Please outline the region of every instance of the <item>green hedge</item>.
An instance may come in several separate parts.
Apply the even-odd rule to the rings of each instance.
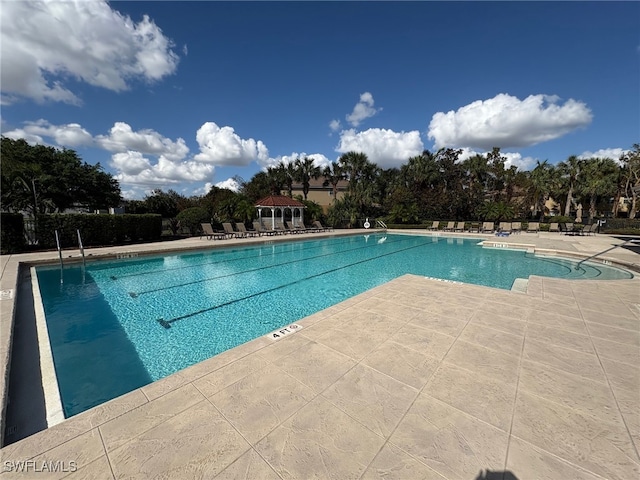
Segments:
[[[146,214],[101,215],[97,214],[52,214],[37,216],[36,228],[39,248],[56,248],[55,230],[58,230],[62,248],[78,247],[77,231],[79,228],[84,247],[121,244],[127,241],[151,241],[160,239],[162,231],[162,219],[160,215]]]
[[[16,213],[6,213],[2,212],[0,216],[0,230],[1,234],[0,243],[0,250],[2,254],[15,253],[23,251],[25,246],[24,227],[24,220],[22,214]]]
[[[601,226],[601,232],[605,233],[612,232],[618,232],[623,231],[627,232],[631,234],[636,234],[640,233],[640,218],[631,219],[625,218],[607,218],[605,224]]]

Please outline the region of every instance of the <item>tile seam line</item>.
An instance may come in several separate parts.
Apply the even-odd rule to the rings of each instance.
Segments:
[[[406,417],[408,412],[412,409],[418,399],[423,393],[431,380],[439,370],[446,357],[462,333],[473,317],[473,314],[466,322],[464,327],[462,328],[440,360],[438,365],[426,381],[422,388],[418,389],[417,394],[404,413],[397,422],[395,426],[384,440],[382,445],[365,470],[365,473],[371,464],[372,464],[388,443],[397,448],[421,464],[440,475],[440,473],[436,471],[417,457],[390,441],[392,437]],[[493,428],[497,428],[486,422],[468,414],[449,404],[433,397],[427,393],[424,393],[431,398],[448,406],[464,414],[489,425]],[[392,340],[388,339],[385,343]]]
[[[605,368],[599,353],[593,340],[593,337],[589,328],[588,322],[584,321],[589,334],[589,338],[597,359],[605,375],[606,381],[615,403],[621,421],[625,428],[629,441],[631,444],[632,448],[636,455],[635,463],[640,465],[640,453],[628,424],[623,414],[615,391],[612,386],[606,369]],[[579,305],[578,307],[582,316],[582,310]]]
[[[97,426],[96,428],[97,430],[103,447],[104,453],[108,463],[112,478],[114,479],[116,478],[112,462],[108,452],[107,449],[101,430]]]
[[[516,384],[511,411],[511,419],[508,432],[508,437],[507,446],[504,463],[504,471],[506,472],[509,459],[509,455],[511,444],[511,439],[513,436],[513,427],[516,409],[518,394],[520,390],[520,380],[524,358],[524,348],[529,326],[527,321],[526,323],[522,340],[520,355],[518,361]]]
[[[569,465],[577,470],[581,472],[585,472],[595,477],[605,480],[609,480],[609,477],[604,477],[575,463],[557,455],[549,451],[522,438],[515,434],[511,434],[510,436],[524,443],[544,452],[558,461]]]
[[[143,435],[153,429],[163,424],[188,410],[193,407],[203,402],[207,398],[196,388],[197,392],[204,397],[192,405],[185,407],[178,411],[168,416],[161,421],[144,430],[137,433],[128,437],[129,441],[133,439],[137,438]],[[99,429],[102,439],[102,428],[108,423],[140,408],[151,403],[150,401],[149,403],[145,403],[133,409],[128,411],[117,417],[101,424],[95,428]],[[110,450],[105,446],[107,454],[111,453],[125,445],[130,442],[126,442]]]
[[[322,394],[316,393],[312,388],[304,384],[294,377],[288,374],[288,373],[272,363],[269,364],[274,367],[291,378],[298,383],[311,390],[314,394],[312,398],[299,408],[287,416],[268,432],[253,443],[246,438],[245,436],[236,426],[213,402],[210,397],[204,397],[222,417],[243,439],[249,445],[249,449],[247,451],[243,452],[241,456],[250,450],[252,450],[277,474],[279,478],[283,478],[272,464],[257,450],[256,445],[287,421],[314,400]],[[237,458],[220,472],[217,474],[219,475],[226,470],[237,461],[240,457]],[[232,384],[233,385],[246,377],[243,378]]]

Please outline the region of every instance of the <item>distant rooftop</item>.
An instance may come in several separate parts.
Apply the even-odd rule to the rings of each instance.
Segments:
[[[256,207],[304,207],[304,204],[294,199],[287,196],[279,195],[272,195],[263,198],[256,202]]]

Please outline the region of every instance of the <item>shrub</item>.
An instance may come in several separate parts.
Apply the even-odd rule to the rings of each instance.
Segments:
[[[210,220],[209,215],[205,209],[201,207],[191,207],[180,212],[176,217],[180,224],[188,229],[191,235],[197,235],[201,228],[201,223],[209,222]]]
[[[0,243],[0,250],[2,254],[13,253],[18,253],[24,250],[25,245],[24,228],[24,220],[22,214],[16,213],[6,213],[2,212],[0,218],[0,222],[1,226],[0,230],[1,234]]]
[[[122,244],[126,241],[152,241],[160,238],[162,230],[162,220],[160,215],[148,214],[137,215],[133,214],[115,215],[81,214],[50,214],[46,215],[38,215],[36,221],[38,242],[41,248],[56,248],[55,230],[58,230],[61,247],[78,247],[77,230],[80,230],[84,246],[96,246]]]
[[[623,218],[608,218],[604,224],[601,227],[600,231],[604,233],[620,233],[624,231],[628,234],[640,234],[640,218],[633,219]]]

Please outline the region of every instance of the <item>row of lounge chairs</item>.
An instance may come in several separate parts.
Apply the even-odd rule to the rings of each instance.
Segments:
[[[561,233],[567,235],[595,235],[598,231],[599,226],[598,223],[588,224],[560,223],[550,223],[549,230],[551,232],[556,232]]]
[[[496,229],[494,222],[471,222],[469,227],[466,227],[466,222],[462,221],[457,222],[453,221],[446,222],[440,221],[434,221],[431,225],[427,226],[427,230],[435,231],[439,230],[453,232],[487,233],[499,232],[518,233],[522,231],[521,222],[500,222],[499,227]],[[539,231],[539,223],[534,222],[530,222],[528,231]]]
[[[427,226],[427,229],[431,231],[437,231],[481,233],[491,233],[516,234],[525,231],[529,233],[538,233],[540,230],[540,222],[529,222],[526,230],[522,230],[522,222],[500,222],[497,228],[494,222],[471,222],[467,229],[465,221],[433,221],[432,224]],[[595,235],[598,230],[598,224],[584,225],[578,225],[571,223],[549,223],[549,232],[558,232],[570,235]]]
[[[323,226],[320,221],[313,222],[313,226],[309,227],[302,225],[294,225],[290,222],[286,222],[286,226],[282,221],[276,223],[275,228],[271,229],[264,227],[260,221],[254,221],[252,230],[245,227],[244,223],[240,222],[236,224],[237,231],[231,223],[226,222],[222,224],[224,231],[215,231],[210,223],[201,223],[202,231],[201,237],[205,236],[208,240],[215,239],[246,238],[267,235],[269,236],[278,235],[300,233],[314,233],[331,231],[332,228]]]

